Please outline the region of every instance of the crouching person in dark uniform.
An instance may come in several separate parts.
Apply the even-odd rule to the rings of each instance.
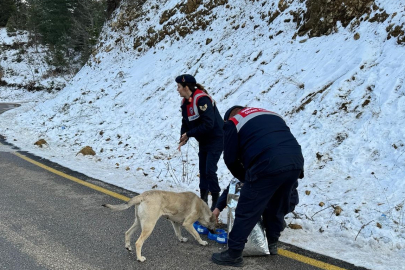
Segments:
[[[234,266],[242,266],[243,261],[242,252],[249,235],[262,216],[270,252],[273,255],[277,254],[277,244],[280,233],[284,228],[284,216],[292,210],[291,202],[292,194],[297,185],[298,178],[302,176],[304,161],[300,146],[281,116],[273,112],[257,108],[247,108],[240,106],[234,106],[227,111],[224,117],[224,162],[232,174],[243,183],[235,213],[235,219],[228,241],[228,250],[220,253],[214,253],[211,258],[216,264]],[[219,215],[219,209],[215,208],[214,213]]]
[[[218,168],[217,164],[223,149],[223,120],[219,113],[214,100],[208,94],[202,85],[198,84],[193,76],[188,74],[178,76],[175,80],[177,83],[179,95],[183,98],[181,106],[182,114],[181,136],[178,149],[186,143],[190,137],[194,137],[199,143],[199,147],[200,195],[203,200],[208,204],[208,194],[210,191],[212,198],[212,202],[211,211],[215,208],[221,190],[218,183],[218,178],[216,173]]]

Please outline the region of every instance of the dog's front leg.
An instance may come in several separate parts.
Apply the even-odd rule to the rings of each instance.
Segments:
[[[197,240],[199,244],[204,245],[204,246],[208,244],[208,242],[201,239],[200,235],[199,234],[195,229],[192,224],[184,222],[183,225],[188,232]]]
[[[170,222],[171,222],[174,229],[176,235],[180,242],[187,242],[188,240],[187,238],[183,237],[182,237],[181,233],[180,224],[174,222],[170,220]]]

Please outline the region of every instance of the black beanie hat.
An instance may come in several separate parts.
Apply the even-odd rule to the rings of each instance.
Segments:
[[[196,80],[192,75],[188,74],[185,74],[181,75],[177,77],[176,77],[175,81],[178,83],[194,83],[195,85],[196,81]]]
[[[229,108],[226,112],[224,116],[224,121],[228,121],[231,113],[234,109],[238,108],[242,109],[246,107],[244,107],[239,105],[234,105],[236,106],[232,106],[230,109]]]

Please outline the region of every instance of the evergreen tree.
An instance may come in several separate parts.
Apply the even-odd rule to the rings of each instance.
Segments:
[[[106,1],[90,0],[92,1],[81,1],[76,9],[74,13],[74,18],[73,27],[71,35],[72,46],[76,51],[80,51],[82,53],[81,57],[83,63],[86,62],[90,54],[91,54],[92,48],[97,43],[99,35],[103,25],[106,18]]]
[[[15,8],[14,12],[13,12],[8,20],[6,27],[8,32],[14,32],[17,30],[26,30],[27,24],[27,6],[25,1],[21,0],[13,0]]]
[[[41,35],[39,31],[39,28],[43,20],[42,21],[43,14],[41,6],[41,0],[26,0],[27,6],[27,22],[26,29],[29,31],[31,40],[34,42],[35,46],[42,43]]]
[[[1,15],[4,25],[8,20],[7,28],[9,32],[14,32],[18,29],[28,30],[30,35],[30,39],[36,47],[40,44],[48,46],[50,54],[48,63],[54,65],[56,70],[63,71],[69,65],[76,63],[79,55],[80,57],[80,64],[84,64],[90,55],[93,47],[97,42],[99,34],[106,19],[107,0],[0,0]]]
[[[72,25],[73,13],[77,5],[78,0],[43,0],[39,2],[40,4],[41,23],[39,25],[39,31],[41,34],[45,43],[51,45],[58,46],[65,43],[69,35]]]
[[[15,1],[13,0],[0,0],[0,27],[5,27],[10,17],[16,12],[16,8]]]

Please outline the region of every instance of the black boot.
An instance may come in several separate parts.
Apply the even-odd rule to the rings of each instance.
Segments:
[[[271,255],[277,255],[278,253],[277,247],[278,239],[278,238],[273,237],[269,237],[268,240],[268,245],[269,251]]]
[[[220,253],[214,253],[212,256],[212,261],[217,264],[220,265],[231,266],[238,267],[242,267],[243,263],[242,250],[237,250],[229,249]]]
[[[219,197],[219,193],[211,193],[212,198],[212,202],[211,211],[213,211],[216,207],[217,202]]]
[[[200,192],[200,197],[208,206],[208,195],[209,191],[207,190],[201,189]]]

